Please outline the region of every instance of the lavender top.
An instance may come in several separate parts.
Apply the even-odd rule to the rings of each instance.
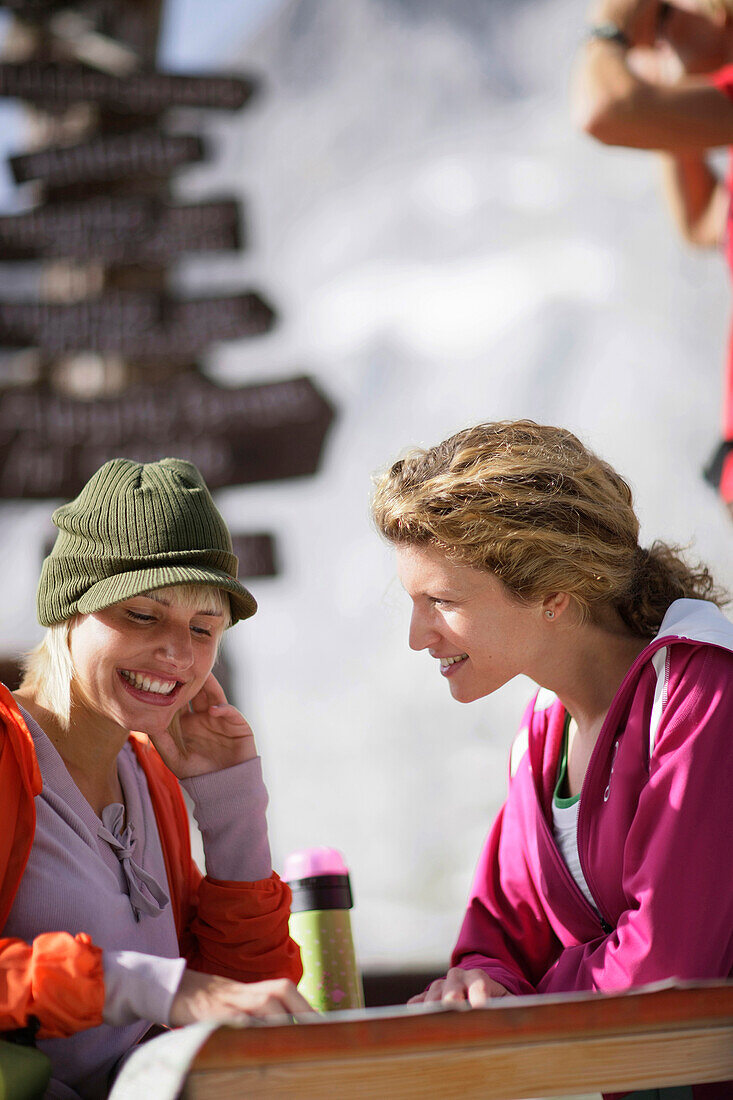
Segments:
[[[77,788],[56,749],[28,712],[22,711],[34,741],[44,787],[36,799],[37,824],[31,854],[2,935],[30,941],[43,931],[87,932],[103,951],[105,986],[104,1024],[64,1039],[47,1040],[38,1044],[53,1061],[53,1078],[45,1100],[98,1100],[107,1095],[110,1079],[119,1061],[153,1024],[168,1024],[171,1003],[186,965],[179,953],[160,839],[144,774],[129,743],[118,755],[118,772],[126,804],[110,804],[99,819]],[[207,871],[213,878],[235,881],[256,881],[270,876],[271,863],[265,815],[267,798],[258,758],[228,769],[181,782],[194,802],[194,815],[202,831]]]

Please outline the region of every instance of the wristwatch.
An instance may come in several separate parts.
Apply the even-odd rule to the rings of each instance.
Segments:
[[[625,49],[631,48],[631,43],[625,32],[614,22],[609,21],[591,25],[588,29],[588,38],[617,43]]]

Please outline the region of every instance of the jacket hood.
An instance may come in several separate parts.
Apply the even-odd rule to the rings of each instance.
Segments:
[[[673,602],[667,610],[658,633],[636,659],[620,690],[624,697],[634,690],[641,669],[667,646],[678,642],[711,645],[733,652],[733,625],[716,605],[709,601],[685,598]],[[556,778],[556,763],[564,728],[565,712],[556,694],[548,688],[540,688],[530,705],[512,749],[509,774],[515,774],[526,749],[530,747],[532,773],[535,777],[538,797],[545,808],[549,805]],[[657,672],[664,668],[664,658],[662,653],[661,666],[657,667]]]
[[[715,645],[733,651],[733,625],[716,605],[706,600],[684,598],[673,602],[668,609],[661,624],[659,632],[653,641],[657,643],[665,639],[677,639]]]

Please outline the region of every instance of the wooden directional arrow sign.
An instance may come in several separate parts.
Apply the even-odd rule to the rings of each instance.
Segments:
[[[78,184],[91,184],[145,176],[164,176],[185,165],[203,160],[205,156],[204,142],[198,135],[187,133],[167,133],[153,128],[122,133],[105,134],[80,143],[66,146],[50,146],[35,152],[20,154],[9,158],[9,164],[16,183],[37,180],[51,187],[66,187]]]
[[[254,81],[240,76],[171,74],[157,71],[135,72],[121,77],[80,65],[47,61],[29,60],[21,62],[0,62],[0,96],[16,98],[42,105],[66,105],[78,102],[90,102],[116,111],[137,114],[158,114],[171,107],[188,107],[238,110],[247,100],[255,89]]]
[[[4,260],[65,258],[77,260],[95,260],[111,264],[162,263],[186,252],[232,251],[243,246],[240,203],[232,199],[186,204],[169,204],[144,196],[100,196],[77,202],[49,203],[18,214],[0,216],[0,255]]]
[[[0,347],[13,348],[36,347],[51,355],[82,351],[114,353],[133,359],[191,360],[211,342],[255,336],[268,331],[274,322],[274,312],[258,294],[251,292],[233,295],[183,300],[143,293],[120,292],[69,304],[61,304],[38,301],[0,301]]]
[[[187,458],[198,466],[211,489],[313,474],[317,468],[325,436],[335,411],[307,376],[279,382],[235,388],[222,388],[192,370],[162,385],[137,387],[118,397],[94,401],[75,400],[39,387],[8,388],[0,393],[0,499],[67,498],[75,496],[94,471],[111,457],[122,456],[148,462],[167,456]]]
[[[233,550],[239,561],[239,574],[240,579],[251,577],[272,577],[278,574],[275,552],[275,541],[272,535],[265,533],[259,534],[232,534]]]
[[[24,16],[26,15],[47,14],[55,9],[66,6],[64,0],[3,0],[0,3],[0,8],[4,8]]]

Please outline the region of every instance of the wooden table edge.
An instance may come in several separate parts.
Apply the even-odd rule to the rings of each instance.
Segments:
[[[336,1019],[310,1024],[245,1027],[222,1025],[206,1041],[191,1066],[192,1072],[234,1065],[245,1066],[276,1061],[280,1063],[335,1057],[342,1059],[425,1051],[439,1047],[500,1047],[508,1044],[621,1035],[630,1031],[652,1033],[683,1028],[691,1032],[733,1025],[733,980],[636,989],[617,994],[572,994],[503,998],[479,1010],[425,1013],[358,1019]]]

